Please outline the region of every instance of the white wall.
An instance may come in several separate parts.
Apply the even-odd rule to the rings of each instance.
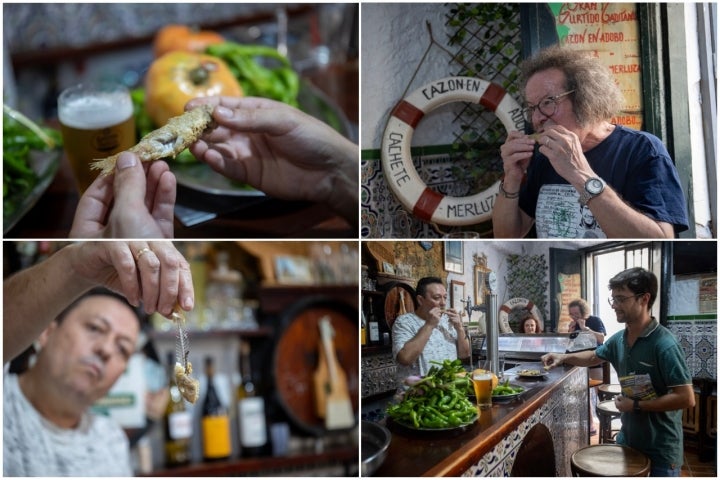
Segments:
[[[388,114],[403,95],[430,42],[426,22],[430,22],[434,39],[445,47],[449,33],[444,26],[444,14],[447,7],[440,3],[427,3],[421,4],[402,3],[398,4],[361,4],[361,62],[362,66],[361,85],[362,116],[361,123],[361,149],[375,149],[380,147],[382,134]],[[413,137],[413,145],[434,145],[451,143],[454,137],[448,132],[453,116],[448,107],[436,110],[422,121]],[[450,56],[435,45],[429,52],[408,92],[412,91],[430,81],[450,75]]]

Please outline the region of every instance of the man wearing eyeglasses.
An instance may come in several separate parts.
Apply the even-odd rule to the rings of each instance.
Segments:
[[[621,382],[623,394],[614,398],[615,405],[621,413],[622,428],[616,439],[618,444],[628,445],[646,454],[651,459],[651,476],[679,476],[683,458],[682,410],[695,406],[695,400],[691,377],[682,348],[674,335],[651,315],[651,309],[657,295],[658,285],[657,279],[652,272],[638,267],[623,271],[611,279],[609,284],[612,294],[609,301],[617,316],[617,321],[626,325],[624,331],[618,332],[595,350],[568,354],[548,353],[541,358],[546,368],[558,367],[564,363],[576,366],[593,366],[605,361],[610,362],[615,369]]]
[[[588,235],[599,238],[670,238],[688,228],[687,209],[677,170],[665,147],[656,136],[610,123],[611,118],[622,109],[623,97],[609,69],[586,53],[552,46],[521,64],[524,82],[523,87],[526,100],[525,117],[536,133],[510,132],[501,150],[504,174],[493,210],[493,230],[496,237],[520,238],[528,235],[534,223],[538,238],[579,238]],[[591,235],[581,224],[578,203],[589,207],[597,222]]]

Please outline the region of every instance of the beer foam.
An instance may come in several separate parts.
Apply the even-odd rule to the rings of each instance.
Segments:
[[[58,115],[60,122],[69,127],[80,129],[91,130],[105,128],[121,123],[133,114],[133,106],[131,101],[125,93],[117,93],[102,93],[91,96],[70,99],[59,106]]]

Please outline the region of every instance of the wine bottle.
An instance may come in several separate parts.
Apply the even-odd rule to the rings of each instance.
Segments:
[[[265,412],[265,406],[263,398],[253,377],[250,359],[251,346],[247,341],[243,341],[241,345],[240,359],[241,381],[237,390],[238,427],[240,439],[240,452],[242,457],[255,457],[263,454],[267,446],[268,441]]]
[[[169,393],[170,397],[166,409],[164,420],[165,444],[165,462],[167,467],[174,467],[184,465],[190,462],[191,456],[191,440],[193,428],[191,413],[187,410],[182,396],[175,381],[174,369],[175,360],[172,352],[168,354],[167,361],[169,376]]]
[[[214,383],[213,377],[215,372],[212,357],[205,357],[205,370],[207,381],[207,390],[202,409],[203,457],[205,461],[211,461],[224,459],[229,457],[232,452],[229,416],[227,408],[223,405],[217,393]]]
[[[366,321],[364,311],[362,311],[361,314],[361,332],[360,330],[361,345],[364,346],[367,344],[367,334]]]
[[[380,334],[379,323],[373,311],[373,303],[371,298],[369,305],[369,320],[368,318],[369,335],[370,345],[376,345],[380,343]]]

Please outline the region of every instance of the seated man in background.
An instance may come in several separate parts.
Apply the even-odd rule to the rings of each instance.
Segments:
[[[393,355],[397,363],[397,376],[400,381],[412,375],[426,375],[431,366],[431,361],[463,359],[470,357],[470,344],[459,313],[446,307],[448,297],[446,288],[441,279],[437,277],[424,277],[418,281],[416,290],[417,308],[414,313],[408,313],[398,316],[393,325]]]
[[[20,376],[6,373],[4,377],[3,476],[133,476],[128,441],[121,427],[109,418],[93,414],[89,408],[107,393],[126,368],[128,361],[136,349],[140,328],[139,317],[124,297],[104,289],[94,289],[79,298],[68,307],[43,331],[38,340],[39,348],[35,363]]]

